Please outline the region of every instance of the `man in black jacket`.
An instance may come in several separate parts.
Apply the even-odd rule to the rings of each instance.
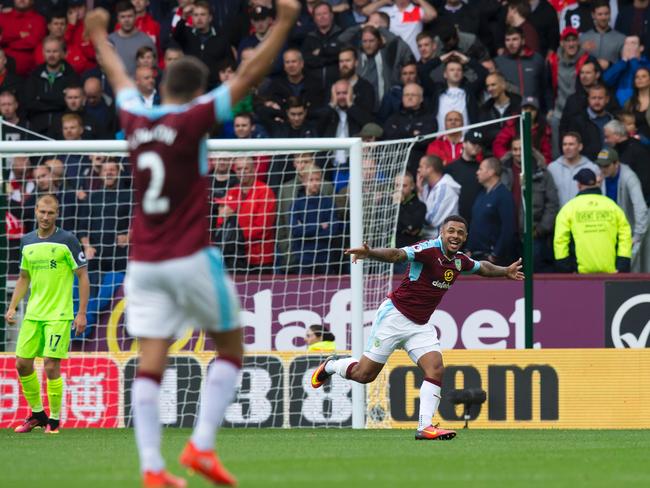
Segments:
[[[355,102],[353,90],[348,80],[339,80],[332,86],[331,93],[330,104],[324,112],[320,122],[320,126],[319,133],[324,137],[350,137],[355,134],[359,133],[361,129],[365,124],[373,121],[372,115],[361,108]]]
[[[316,128],[308,119],[308,107],[301,97],[290,96],[284,105],[286,114],[284,123],[273,123],[266,125],[270,128],[271,136],[278,138],[306,138],[319,137]]]
[[[40,133],[47,133],[57,115],[61,114],[65,109],[64,91],[68,86],[80,83],[79,77],[64,59],[65,54],[63,42],[57,38],[47,37],[43,43],[43,50],[46,62],[36,68],[27,79],[26,86],[26,109],[31,129]]]
[[[412,174],[407,171],[403,176],[399,175],[395,177],[395,195],[399,200],[400,204],[399,209],[395,240],[396,247],[400,248],[413,245],[422,239],[420,235],[425,223],[426,205],[419,200],[415,192],[415,182]],[[394,274],[404,272],[408,263],[397,263],[394,268]]]
[[[486,88],[490,97],[480,108],[480,121],[488,121],[519,114],[521,110],[521,96],[507,91],[507,83],[503,75],[499,72],[489,73],[486,79]],[[487,125],[482,128],[483,135],[485,139],[485,145],[491,147],[493,141],[504,123]]]
[[[580,134],[583,142],[583,149],[582,154],[593,162],[604,145],[604,126],[614,118],[607,110],[607,105],[609,102],[609,95],[607,89],[604,85],[598,83],[589,88],[587,100],[588,104],[587,108],[569,120],[566,120],[566,126],[560,128],[561,135],[567,132],[576,132]]]
[[[477,196],[482,189],[482,185],[478,181],[476,173],[479,167],[479,163],[476,158],[482,150],[483,136],[481,132],[476,130],[472,130],[465,135],[465,139],[463,143],[463,151],[461,157],[445,167],[445,173],[450,175],[461,187],[459,198],[459,214],[468,221],[471,221],[472,207]]]
[[[82,119],[83,125],[83,139],[87,140],[104,139],[111,139],[113,134],[101,131],[99,122],[95,118],[86,111],[85,106],[86,101],[83,88],[79,85],[70,85],[64,91],[64,99],[66,106],[65,113],[78,113]],[[55,139],[63,139],[63,134],[61,116],[56,116],[52,125],[49,131],[49,136]]]
[[[365,111],[355,103],[353,90],[348,80],[339,80],[332,86],[330,104],[324,111],[319,122],[318,132],[324,137],[351,137],[359,132],[366,123],[373,122],[373,115]],[[338,168],[347,166],[347,157],[344,151],[335,151],[334,158],[326,163],[326,175],[327,179],[333,179]]]
[[[260,95],[267,97],[281,107],[284,107],[290,97],[301,97],[313,112],[323,107],[325,101],[324,92],[318,81],[312,78],[305,76],[303,55],[298,48],[289,48],[283,54],[283,72],[280,76],[273,78],[269,84],[260,91]]]
[[[400,139],[413,137],[432,133],[437,130],[437,125],[432,113],[423,105],[423,89],[418,83],[409,83],[403,88],[402,103],[400,111],[390,116],[384,125],[384,139]]]
[[[650,204],[650,153],[646,147],[642,143],[635,139],[628,136],[625,126],[619,120],[612,120],[605,125],[604,130],[604,137],[607,145],[614,148],[618,153],[620,162],[628,165],[635,172],[641,183],[643,193],[647,204]]]
[[[338,57],[339,75],[340,79],[347,79],[353,87],[354,100],[357,105],[367,112],[373,113],[377,111],[379,102],[376,98],[374,88],[371,83],[357,75],[358,64],[357,51],[352,47],[345,47],[340,50]]]
[[[560,127],[566,127],[570,119],[580,113],[587,108],[587,90],[596,83],[600,81],[602,71],[596,60],[592,58],[585,61],[581,67],[575,81],[575,92],[568,96],[562,114],[562,119],[560,123]]]
[[[340,49],[340,44],[338,37],[342,31],[334,22],[334,16],[331,5],[322,1],[313,9],[313,19],[316,26],[316,30],[308,33],[302,46],[303,55],[307,69],[307,75],[317,79],[320,84],[321,89],[325,90],[335,82],[338,76],[338,53]]]
[[[100,79],[94,77],[90,77],[85,80],[83,87],[85,102],[84,108],[87,113],[95,119],[98,123],[99,132],[107,139],[113,139],[116,131],[117,123],[116,111],[114,105],[108,105],[106,96],[103,91]]]
[[[560,123],[560,131],[567,127],[570,120],[588,108],[588,104],[587,100],[588,90],[595,84],[601,82],[602,69],[595,58],[588,58],[580,68],[578,75],[575,82],[575,92],[568,97],[562,112],[562,117]],[[620,107],[611,89],[608,88],[609,100],[605,110],[611,113],[617,113]]]
[[[219,83],[218,67],[220,61],[227,57],[231,56],[231,47],[229,43],[228,36],[218,32],[211,24],[212,20],[209,4],[203,0],[199,0],[194,4],[193,17],[193,26],[189,27],[184,19],[180,19],[173,32],[173,38],[181,47],[185,54],[195,56],[205,63],[209,70],[208,89],[216,87]]]
[[[560,208],[558,194],[553,178],[547,170],[547,166],[543,155],[533,148],[533,191],[532,200],[534,251],[534,272],[554,272],[554,260],[552,244],[555,219]],[[522,165],[522,145],[520,136],[515,136],[511,143],[511,151],[502,158],[503,171],[501,177],[502,183],[512,192],[515,203],[515,208],[518,234],[516,255],[521,255],[520,251],[523,238],[524,220],[524,213],[521,187]]]

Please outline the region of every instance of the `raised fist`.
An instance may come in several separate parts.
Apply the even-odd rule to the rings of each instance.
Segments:
[[[110,15],[106,10],[101,8],[97,8],[88,13],[85,17],[85,30],[87,35],[92,35],[96,33],[103,32],[107,32],[108,27],[110,19]]]

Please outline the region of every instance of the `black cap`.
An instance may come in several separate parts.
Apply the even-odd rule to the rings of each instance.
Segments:
[[[67,6],[68,8],[82,6],[86,6],[86,1],[84,0],[67,0]]]
[[[465,135],[465,141],[467,141],[474,144],[481,145],[483,144],[484,140],[484,138],[482,132],[475,130],[469,130]]]
[[[273,10],[267,7],[261,6],[258,5],[251,10],[250,15],[251,20],[261,20],[266,18],[273,17]]]
[[[527,96],[522,99],[520,106],[523,107],[528,106],[532,107],[537,110],[539,110],[540,104],[539,106],[539,101],[536,97],[532,96]]]
[[[594,186],[597,180],[595,172],[592,170],[587,168],[583,168],[574,175],[573,179],[579,183],[586,186]]]

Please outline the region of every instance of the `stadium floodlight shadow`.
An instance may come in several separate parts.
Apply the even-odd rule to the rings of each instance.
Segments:
[[[480,405],[486,401],[486,393],[484,390],[477,388],[471,388],[467,389],[456,389],[452,390],[447,393],[447,399],[453,404],[464,404],[464,410],[463,417],[465,421],[464,429],[468,428],[469,420],[478,416]]]

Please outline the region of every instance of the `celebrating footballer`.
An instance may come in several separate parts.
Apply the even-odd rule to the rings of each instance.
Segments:
[[[462,216],[453,215],[444,219],[439,238],[423,241],[412,246],[401,248],[370,248],[365,242],[363,247],[348,249],[345,254],[351,255],[353,263],[360,259],[373,259],[384,262],[393,263],[408,261],[409,265],[408,271],[399,287],[390,293],[377,310],[365,351],[361,359],[329,357],[313,373],[311,383],[313,388],[319,388],[334,374],[359,383],[370,383],[376,378],[395,349],[402,347],[425,374],[420,391],[420,403],[418,427],[415,436],[416,440],[450,440],[456,436],[456,432],[431,425],[441,399],[441,390],[444,368],[440,344],[436,330],[429,320],[444,296],[460,274],[476,274],[487,277],[503,277],[514,280],[523,280],[521,258],[507,267],[498,266],[486,261],[476,261],[460,251],[468,237],[468,224]]]

